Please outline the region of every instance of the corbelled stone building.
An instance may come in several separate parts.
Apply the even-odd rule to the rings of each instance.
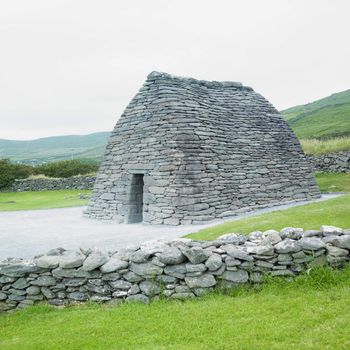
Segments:
[[[264,98],[250,88],[234,82],[211,82],[172,76],[165,73],[152,72],[118,121],[109,140],[94,188],[91,202],[86,212],[89,217],[126,223],[142,222],[154,224],[196,224],[233,215],[239,212],[295,201],[308,200],[319,197],[320,193],[297,138],[276,109]]]

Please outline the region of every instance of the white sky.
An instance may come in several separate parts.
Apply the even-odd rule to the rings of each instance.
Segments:
[[[261,93],[279,109],[305,103],[350,88],[350,0],[151,0],[68,0],[23,0],[0,0],[0,138],[17,139],[29,139],[54,135],[77,134],[111,130],[119,116],[140,87],[149,72],[156,70],[200,79],[240,81]]]

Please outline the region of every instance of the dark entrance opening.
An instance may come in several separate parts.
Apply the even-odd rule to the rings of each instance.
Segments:
[[[143,221],[143,186],[144,188],[143,174],[133,174],[132,177],[130,190],[129,201],[129,205],[127,217],[127,223],[135,223]]]

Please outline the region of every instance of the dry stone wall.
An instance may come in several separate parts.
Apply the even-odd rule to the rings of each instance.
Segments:
[[[280,114],[267,100],[251,88],[232,82],[212,82],[176,77],[164,73],[152,72],[139,92],[130,103],[118,121],[110,137],[94,188],[91,202],[86,212],[87,217],[126,223],[132,222],[135,216],[139,217],[140,206],[136,205],[133,184],[135,176],[144,176],[142,222],[154,224],[198,224],[233,215],[239,212],[294,201],[307,200],[320,197],[319,191],[298,140]]]
[[[52,178],[54,179],[46,178],[20,179],[15,180],[13,184],[8,188],[3,191],[10,192],[38,191],[55,190],[77,189],[80,190],[90,190],[93,188],[96,177],[92,176],[73,176],[75,177],[63,178]]]
[[[135,301],[147,303],[154,298],[163,297],[180,300],[197,297],[209,292],[220,285],[226,288],[249,282],[260,283],[266,274],[273,276],[294,276],[313,266],[325,264],[339,267],[349,262],[350,238],[350,230],[329,226],[322,226],[319,231],[305,231],[300,228],[284,228],[279,232],[272,230],[263,232],[257,231],[247,236],[236,234],[227,234],[214,241],[196,241],[188,239],[179,239],[167,242],[161,241],[149,241],[138,247],[128,248],[115,252],[108,252],[98,249],[81,249],[77,251],[65,250],[61,248],[54,249],[29,261],[10,259],[0,263],[0,311],[8,311],[25,307],[42,300],[56,306],[72,304],[88,301],[103,302],[115,304],[125,301]]]
[[[342,152],[338,152],[316,156],[308,156],[308,159],[314,171],[323,172],[350,172],[350,151],[346,151]]]

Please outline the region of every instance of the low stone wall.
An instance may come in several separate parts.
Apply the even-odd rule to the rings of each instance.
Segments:
[[[0,311],[8,311],[18,308],[22,308],[44,300],[53,305],[65,305],[88,301],[105,302],[116,304],[124,300],[148,303],[150,299],[160,296],[180,300],[199,296],[211,291],[220,284],[229,287],[248,282],[260,283],[265,273],[274,276],[293,276],[313,266],[327,264],[337,267],[349,262],[350,238],[350,229],[345,230],[330,226],[322,226],[320,231],[304,231],[300,228],[284,228],[279,232],[272,230],[262,232],[258,231],[246,236],[234,234],[227,234],[214,241],[195,241],[188,239],[178,239],[167,242],[159,241],[146,242],[137,248],[127,248],[117,252],[108,252],[97,249],[81,249],[77,251],[71,251],[60,248],[51,251],[30,261],[13,260],[0,262]]]
[[[4,191],[12,192],[35,191],[58,190],[72,189],[85,190],[92,190],[95,180],[95,176],[74,176],[76,177],[62,178],[52,178],[54,179],[46,178],[22,179],[17,180],[8,188]]]
[[[350,151],[345,151],[343,152],[339,152],[316,156],[308,156],[308,158],[311,163],[313,167],[314,171],[325,172],[350,172]]]

